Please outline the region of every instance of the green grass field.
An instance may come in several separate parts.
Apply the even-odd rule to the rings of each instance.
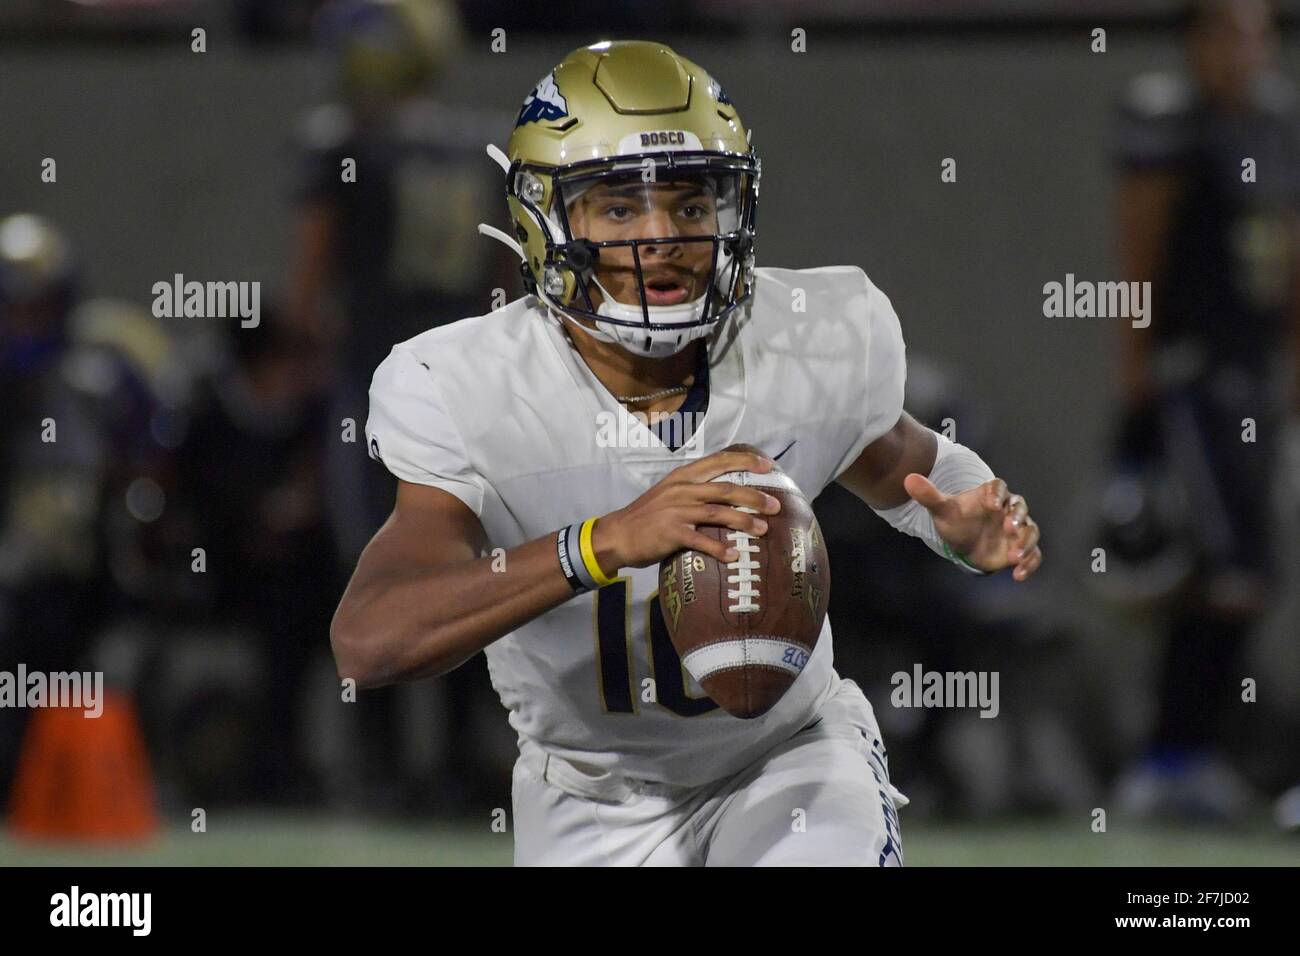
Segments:
[[[272,816],[209,817],[207,833],[194,834],[185,826],[170,827],[149,846],[129,849],[33,845],[7,834],[0,836],[0,865],[162,865],[166,866],[395,865],[501,866],[511,864],[511,836],[465,827],[333,821],[321,817],[279,814]],[[1185,865],[1190,866],[1300,866],[1300,838],[1263,827],[1242,832],[1145,828],[1133,832],[1113,825],[1107,834],[1092,834],[1086,824],[1042,823],[972,825],[910,824],[903,819],[904,852],[908,865],[1006,866],[1010,865],[1061,866]]]

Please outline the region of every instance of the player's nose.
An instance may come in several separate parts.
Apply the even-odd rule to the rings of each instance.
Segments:
[[[677,237],[680,233],[676,223],[668,210],[655,208],[651,210],[647,215],[642,218],[640,238],[644,239]]]

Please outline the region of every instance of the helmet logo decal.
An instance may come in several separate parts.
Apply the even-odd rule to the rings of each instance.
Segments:
[[[568,115],[567,101],[558,88],[552,72],[542,79],[525,100],[516,122],[516,127],[532,122],[547,122],[559,119]]]

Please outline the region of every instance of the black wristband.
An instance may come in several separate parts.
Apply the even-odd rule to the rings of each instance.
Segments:
[[[595,581],[588,582],[578,549],[578,530],[581,526],[576,524],[558,530],[556,539],[557,555],[561,569],[576,595],[595,589]]]

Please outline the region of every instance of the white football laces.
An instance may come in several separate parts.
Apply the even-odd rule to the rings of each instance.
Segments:
[[[759,566],[759,562],[750,557],[760,552],[760,548],[751,535],[741,531],[732,531],[726,535],[739,553],[736,561],[726,565],[727,569],[736,573],[727,576],[727,583],[737,587],[727,589],[728,599],[738,603],[729,604],[728,610],[732,613],[753,613],[759,611],[758,601],[760,594],[757,585],[761,578],[755,571]],[[750,514],[758,514],[755,509],[741,506],[735,509]]]

